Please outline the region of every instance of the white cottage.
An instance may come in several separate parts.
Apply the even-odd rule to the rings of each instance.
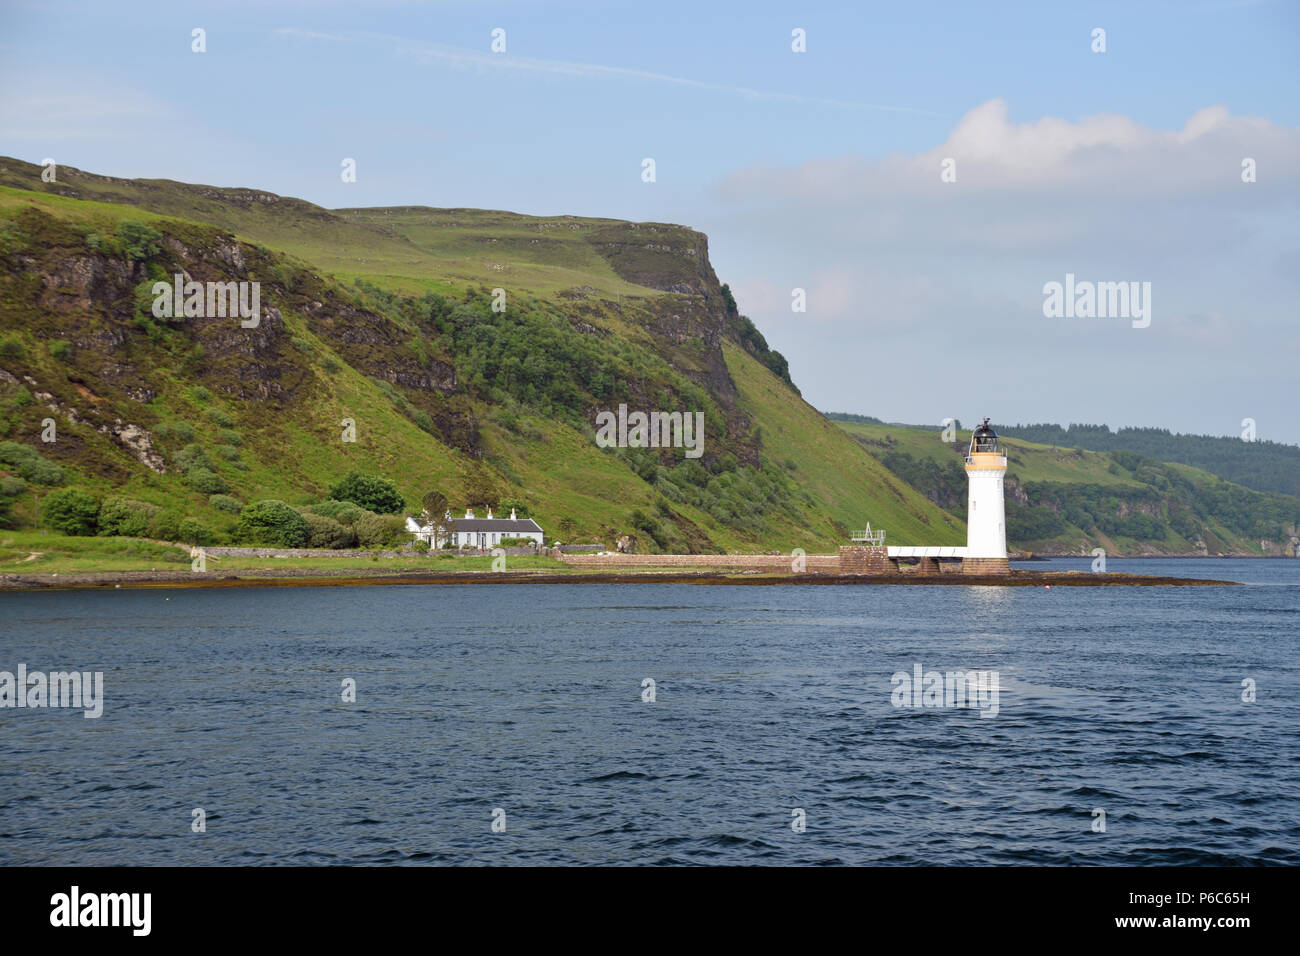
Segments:
[[[519,519],[513,508],[509,518],[495,518],[490,508],[486,518],[476,518],[472,509],[467,509],[464,518],[452,519],[449,512],[439,524],[442,530],[437,536],[438,527],[433,524],[422,526],[413,518],[407,518],[407,529],[419,539],[428,541],[431,546],[436,546],[435,536],[442,540],[448,540],[454,548],[475,548],[488,550],[499,545],[502,540],[511,538],[532,540],[540,550],[543,545],[544,531],[534,519]]]

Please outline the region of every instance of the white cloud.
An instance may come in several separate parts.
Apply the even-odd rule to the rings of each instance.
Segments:
[[[793,198],[830,202],[871,198],[889,199],[903,195],[944,201],[974,193],[1004,194],[1077,191],[1078,195],[1141,197],[1200,194],[1241,188],[1241,160],[1254,158],[1260,182],[1283,182],[1293,186],[1300,177],[1300,129],[1281,126],[1262,118],[1233,116],[1222,106],[1205,107],[1190,116],[1181,130],[1167,131],[1143,126],[1126,117],[1109,114],[1088,117],[1075,122],[1049,117],[1030,122],[1013,123],[1004,100],[994,98],[963,115],[944,143],[920,154],[897,154],[878,159],[854,156],[819,159],[794,167],[755,166],[735,172],[721,184],[721,196],[731,200]],[[956,182],[942,182],[940,174],[943,160],[955,160]]]

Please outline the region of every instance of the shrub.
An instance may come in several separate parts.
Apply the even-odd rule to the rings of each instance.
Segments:
[[[180,541],[193,545],[206,545],[214,543],[212,534],[204,525],[194,518],[186,518],[179,524],[178,535]]]
[[[533,517],[530,506],[526,502],[519,498],[506,498],[501,500],[497,509],[498,513],[504,516],[508,516],[513,509],[516,513],[517,517],[522,520]]]
[[[186,480],[195,491],[205,495],[222,494],[228,492],[228,487],[222,478],[210,469],[196,466],[189,469],[186,473]]]
[[[302,515],[309,528],[308,547],[315,548],[342,549],[352,547],[356,544],[357,536],[352,527],[346,526],[331,518],[308,512]]]
[[[213,494],[209,496],[209,505],[215,509],[221,511],[234,514],[238,514],[242,509],[242,505],[237,499],[226,494]]]
[[[430,545],[428,541],[424,539],[418,539],[413,543],[413,548],[416,552],[423,553],[427,553],[430,549]]]
[[[148,260],[159,252],[162,234],[144,223],[128,220],[119,223],[114,233],[120,243],[124,254],[131,260]]]
[[[175,456],[175,462],[181,470],[186,471],[198,467],[211,470],[213,466],[211,460],[201,446],[196,443],[191,443],[184,446]]]
[[[238,447],[242,445],[243,441],[241,434],[237,431],[227,428],[222,428],[219,432],[219,439],[224,444]]]
[[[54,339],[47,342],[47,349],[49,353],[53,358],[64,361],[69,360],[72,355],[72,349],[70,344],[67,340],[59,339]]]
[[[0,338],[0,358],[16,361],[21,361],[25,355],[25,348],[20,337],[15,333],[11,333]]]
[[[354,503],[330,499],[310,506],[306,509],[315,514],[333,519],[345,525],[352,525],[359,518],[368,512]]]
[[[210,407],[204,410],[204,416],[215,424],[224,428],[233,428],[234,422],[226,412],[219,408],[214,407]]]
[[[535,543],[534,539],[528,538],[517,538],[511,537],[509,538],[504,538],[499,541],[499,546],[504,547],[519,547],[532,545]]]
[[[42,511],[45,522],[53,529],[69,535],[87,536],[96,534],[100,505],[99,500],[83,490],[75,488],[67,488],[48,495],[42,505]]]
[[[187,422],[178,422],[171,426],[171,431],[175,438],[182,442],[192,442],[196,435],[194,428]]]
[[[188,390],[188,395],[196,404],[205,405],[211,400],[212,394],[209,389],[201,385],[196,385]]]
[[[0,523],[8,523],[13,500],[24,493],[27,489],[27,483],[20,477],[0,476]]]
[[[248,505],[241,511],[237,529],[238,537],[249,543],[294,548],[304,546],[309,538],[309,527],[305,518],[290,506],[279,500],[263,500]]]
[[[50,485],[62,484],[64,478],[63,471],[58,465],[47,461],[31,446],[14,442],[0,442],[0,462],[11,466],[26,480],[35,484]]]
[[[330,488],[330,497],[342,501],[349,501],[378,514],[395,514],[405,509],[405,501],[395,485],[390,481],[380,476],[368,475],[353,471],[346,476],[337,484]]]
[[[363,515],[353,525],[360,546],[369,549],[378,549],[395,547],[406,540],[408,533],[405,529],[405,523],[402,518],[394,515],[383,515],[371,513]]]
[[[240,461],[240,449],[232,445],[218,445],[215,450],[218,456],[227,461],[236,462]]]
[[[151,522],[160,509],[154,505],[118,496],[105,499],[99,513],[99,534],[105,536],[119,536],[142,537],[147,535]]]
[[[151,521],[149,531],[150,536],[157,539],[168,541],[176,541],[181,539],[181,528],[186,516],[172,509],[165,509],[157,513]]]

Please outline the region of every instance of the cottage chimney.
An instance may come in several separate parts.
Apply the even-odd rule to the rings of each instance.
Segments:
[[[512,507],[510,515],[510,521],[517,521],[516,509]]]
[[[471,508],[467,508],[465,516],[466,519],[473,519],[474,515]]]
[[[493,512],[490,506],[487,511],[487,519],[492,521],[493,517]]]

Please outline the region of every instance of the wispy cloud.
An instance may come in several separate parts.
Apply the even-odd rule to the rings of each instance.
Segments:
[[[313,39],[337,41],[345,40],[345,37],[314,31],[297,28],[280,28],[275,31],[276,35],[307,39]]]
[[[910,107],[861,102],[756,89],[747,87],[716,83],[656,72],[608,65],[523,57],[512,54],[493,54],[440,44],[409,45],[409,39],[386,34],[364,33],[357,37],[394,43],[398,54],[426,62],[438,62],[460,68],[476,68],[549,74],[592,79],[616,79],[672,85],[736,96],[758,101],[824,106],[855,110],[869,110],[941,117],[946,114]],[[292,28],[282,28],[276,34],[303,38],[333,40],[354,39]]]

